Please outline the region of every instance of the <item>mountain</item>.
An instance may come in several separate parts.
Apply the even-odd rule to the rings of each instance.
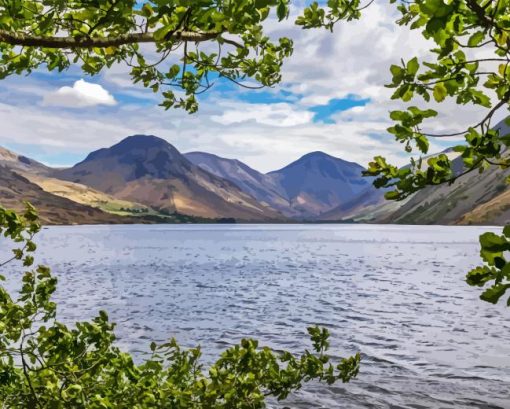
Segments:
[[[4,148],[0,147],[0,165],[22,176],[32,183],[38,186],[43,190],[54,195],[66,198],[77,203],[100,209],[107,213],[126,216],[138,216],[157,215],[157,212],[152,211],[146,206],[136,203],[120,200],[87,186],[65,181],[50,177],[56,170],[32,159],[18,154]]]
[[[362,177],[363,166],[319,152],[311,152],[280,170],[264,174],[235,159],[227,159],[203,152],[193,152],[183,155],[167,142],[154,136],[134,135],[113,146],[93,152],[82,162],[69,169],[53,169],[36,161],[0,147],[0,205],[21,209],[23,200],[30,200],[40,209],[44,222],[50,223],[209,222],[218,219],[270,222],[287,220],[330,221],[345,221],[373,223],[436,224],[510,224],[510,188],[503,182],[510,174],[510,169],[490,168],[482,173],[474,172],[461,176],[451,185],[429,186],[401,202],[383,200],[384,190],[374,189],[371,179]],[[462,160],[453,152],[447,151],[457,175],[465,170]]]
[[[304,156],[280,170],[268,173],[279,191],[288,199],[292,208],[303,219],[321,219],[323,215],[332,210],[341,206],[351,209],[362,206],[363,202],[372,203],[381,200],[383,193],[376,190],[371,184],[371,179],[362,176],[363,167],[358,164],[339,159],[322,152],[312,152]]]
[[[155,136],[143,135],[135,135],[126,138],[110,148],[103,148],[88,155],[86,159],[71,168],[55,171],[52,175],[56,178],[86,185],[119,199],[137,202],[167,213],[176,212],[189,215],[210,218],[233,218],[246,221],[268,221],[281,219],[281,215],[272,209],[259,203],[233,183],[207,172],[187,159],[174,147],[164,140]]]
[[[399,205],[388,206],[389,203],[395,203],[384,200],[384,194],[385,190],[377,189],[372,186],[369,186],[350,200],[322,214],[317,218],[323,221],[360,220],[368,221],[374,218],[375,214],[393,212],[393,210],[399,208]]]
[[[344,161],[321,152],[310,153],[281,170],[264,174],[253,169],[236,159],[228,159],[202,152],[192,152],[184,155],[191,161],[205,170],[218,176],[231,181],[260,202],[268,205],[290,218],[303,219],[309,219],[322,218],[323,214],[338,206],[334,216],[340,218],[368,205],[380,203],[382,195],[379,191],[373,188],[369,181],[361,177],[362,167],[354,163]]]
[[[18,154],[4,148],[0,147],[0,166],[4,166],[10,169],[19,173],[27,172],[32,174],[43,175],[49,175],[53,170],[53,169],[41,163],[34,160]]]
[[[504,179],[510,175],[510,169],[503,169],[492,167],[482,173],[475,171],[459,177],[452,185],[445,184],[437,186],[430,186],[416,193],[399,208],[388,216],[383,217],[379,222],[390,223],[417,224],[503,224],[510,221],[510,200],[509,188]],[[463,168],[462,158],[458,157],[451,163],[458,174]]]
[[[381,215],[375,221],[385,223],[423,224],[475,224],[484,225],[491,224],[500,225],[510,223],[510,187],[504,180],[510,176],[510,168],[502,169],[496,166],[492,166],[482,173],[475,171],[462,175],[451,185],[445,184],[434,186],[430,186],[416,193],[405,201],[399,208],[389,214]],[[465,169],[462,158],[456,153],[451,150],[443,152],[447,154],[452,162],[452,168],[455,174],[460,175]],[[510,133],[510,127],[503,121],[494,127],[500,130],[501,136]]]
[[[287,198],[284,193],[279,190],[272,177],[259,172],[240,161],[236,159],[228,159],[204,152],[191,152],[184,155],[191,162],[205,170],[217,176],[230,181],[235,184],[245,192],[253,197],[263,204],[278,210],[287,216],[292,216],[294,213]]]
[[[0,204],[4,207],[20,211],[24,209],[23,201],[28,201],[36,207],[39,213],[42,222],[46,224],[72,224],[76,223],[85,224],[99,224],[120,223],[131,220],[105,213],[98,209],[88,206],[82,205],[65,198],[54,195],[45,191],[35,184],[31,183],[29,180],[4,166],[0,166]]]

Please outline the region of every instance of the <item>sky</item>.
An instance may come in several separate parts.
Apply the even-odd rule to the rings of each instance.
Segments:
[[[402,103],[389,100],[392,90],[383,86],[390,82],[389,66],[416,56],[427,59],[430,46],[418,32],[399,27],[394,22],[398,18],[394,5],[376,2],[366,10],[361,20],[338,25],[333,33],[320,30],[303,30],[293,25],[293,20],[284,23],[268,22],[266,29],[272,37],[289,36],[295,41],[295,53],[284,65],[282,83],[271,89],[249,90],[218,85],[199,98],[200,106],[198,114],[190,115],[180,110],[165,110],[158,106],[161,96],[131,83],[127,67],[119,64],[93,77],[86,76],[75,67],[63,73],[48,73],[41,70],[27,76],[16,76],[0,81],[0,145],[52,166],[70,166],[84,159],[89,152],[112,145],[132,134],[152,134],[165,139],[182,152],[203,151],[229,158],[236,158],[263,172],[279,169],[310,151],[321,151],[366,166],[373,156],[382,155],[399,166],[408,162],[408,156],[385,130],[391,123],[388,117],[389,110],[402,108]],[[483,111],[474,107],[459,108],[452,100],[439,106],[441,114],[430,126],[430,130],[460,130],[475,118],[482,118]],[[431,143],[431,152],[436,152],[455,142],[442,140]],[[423,100],[418,99],[407,105],[425,106]]]

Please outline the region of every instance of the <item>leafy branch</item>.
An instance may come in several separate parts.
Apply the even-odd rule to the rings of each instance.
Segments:
[[[223,352],[218,360],[205,370],[200,362],[201,348],[183,350],[174,339],[160,345],[150,343],[151,357],[137,365],[130,354],[121,351],[115,344],[114,326],[102,310],[92,321],[78,322],[71,328],[55,320],[57,305],[51,300],[58,284],[48,267],[38,266],[33,270],[24,272],[18,298],[13,298],[4,286],[0,287],[0,401],[7,407],[15,409],[70,408],[190,408],[264,408],[266,399],[271,396],[281,401],[311,379],[331,384],[339,381],[346,382],[357,376],[361,359],[359,354],[333,362],[327,354],[329,346],[329,333],[325,328],[312,327],[308,329],[312,347],[299,356],[286,351],[277,353],[266,347],[260,348],[256,340],[245,339]],[[29,204],[24,216],[0,207],[0,232],[20,246],[24,267],[32,267],[33,259],[25,254],[35,251],[34,245],[25,245],[40,228],[35,210]]]
[[[375,177],[374,186],[388,189],[384,196],[391,200],[401,200],[427,187],[453,183],[461,177],[477,170],[481,172],[492,166],[510,168],[510,158],[505,154],[510,146],[510,137],[504,124],[494,128],[492,120],[496,113],[504,109],[510,109],[510,26],[507,19],[510,14],[510,2],[505,0],[462,0],[458,1],[428,0],[401,1],[389,0],[395,3],[401,14],[397,24],[421,31],[422,37],[435,43],[431,51],[436,57],[435,61],[419,61],[416,57],[400,64],[391,66],[392,82],[386,86],[395,89],[392,99],[408,102],[419,96],[426,104],[432,101],[440,103],[451,97],[459,105],[471,104],[479,107],[484,114],[481,120],[462,131],[429,132],[423,130],[423,123],[438,115],[438,111],[410,106],[404,110],[392,111],[389,116],[396,123],[388,129],[410,154],[416,148],[421,156],[410,159],[410,164],[402,168],[389,164],[384,157],[378,156],[370,163],[365,175]],[[467,278],[469,284],[482,286],[492,281],[492,284],[481,296],[483,300],[496,303],[510,287],[510,267],[503,254],[510,249],[510,229],[506,227],[502,236],[486,233],[480,237],[482,257],[486,264],[470,272]],[[452,149],[459,154],[464,166],[462,170],[454,172],[452,163],[447,155],[443,153],[427,156],[429,148],[429,138],[446,138],[463,136],[465,141]],[[343,20],[360,17],[357,13],[348,13],[349,3],[337,0],[347,14],[341,14]],[[486,51],[484,58],[467,58],[466,53],[473,49]],[[332,29],[317,18],[318,25]],[[507,118],[506,126],[510,125]]]

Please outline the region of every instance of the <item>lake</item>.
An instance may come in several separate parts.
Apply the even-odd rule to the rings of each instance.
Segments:
[[[478,235],[488,229],[476,227],[344,225],[174,225],[140,226],[84,226],[47,228],[38,236],[39,252],[36,261],[50,265],[58,278],[59,318],[67,322],[92,318],[100,308],[107,310],[112,320],[116,322],[120,345],[140,357],[149,350],[150,341],[162,342],[173,336],[184,346],[203,345],[204,362],[210,362],[221,351],[245,337],[253,337],[274,348],[300,352],[310,347],[305,328],[318,323],[331,331],[331,355],[337,357],[362,352],[362,366],[357,381],[328,387],[314,383],[308,385],[283,404],[271,402],[270,407],[322,408],[510,408],[510,310],[502,305],[494,306],[478,300],[480,289],[470,287],[463,281],[466,271],[479,263]]]

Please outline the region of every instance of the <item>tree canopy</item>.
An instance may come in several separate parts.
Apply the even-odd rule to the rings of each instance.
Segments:
[[[131,76],[134,82],[139,82],[156,92],[161,91],[164,108],[178,107],[194,113],[198,107],[196,96],[210,88],[219,77],[224,78],[245,87],[254,88],[274,85],[281,80],[280,72],[283,61],[292,54],[293,46],[292,40],[284,37],[273,39],[266,35],[264,25],[270,18],[281,21],[289,17],[290,0],[158,0],[141,2],[133,0],[97,0],[79,1],[45,0],[37,1],[15,0],[0,0],[0,79],[15,73],[29,73],[42,66],[50,70],[66,70],[73,64],[79,64],[85,73],[96,74],[115,63],[123,63],[131,67]],[[305,27],[330,24],[343,16],[342,1],[330,1],[331,9],[327,14],[315,5],[306,9],[304,14],[295,22]],[[358,7],[354,1],[350,7]]]

